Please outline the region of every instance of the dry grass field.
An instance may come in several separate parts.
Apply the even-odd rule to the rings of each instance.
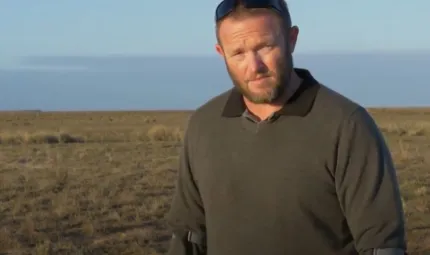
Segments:
[[[0,254],[91,254],[152,255],[165,253],[170,236],[163,220],[173,192],[179,151],[189,112],[83,112],[73,113],[23,112],[17,113],[5,112],[0,114]],[[408,242],[411,254],[430,254],[430,109],[370,109],[388,142],[397,166],[407,221]]]

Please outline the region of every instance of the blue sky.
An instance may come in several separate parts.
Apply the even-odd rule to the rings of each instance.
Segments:
[[[18,56],[35,55],[98,55],[113,54],[166,55],[208,55],[215,54],[214,46],[213,13],[218,0],[157,1],[143,0],[129,0],[125,1],[111,0],[75,0],[63,1],[45,0],[29,1],[1,0],[0,5],[0,55],[3,62]],[[363,0],[359,1],[319,0],[287,0],[291,10],[293,22],[300,27],[301,32],[296,52],[338,52],[379,51],[430,50],[430,34],[426,24],[430,24],[430,0],[403,1],[397,0]]]
[[[167,0],[60,0],[0,0],[0,85],[4,88],[0,94],[0,109],[49,109],[192,108],[232,85],[219,58],[195,60],[191,58],[164,58],[156,60],[138,57],[147,55],[158,56],[206,56],[215,55],[214,10],[220,0],[191,0],[181,1]],[[339,58],[337,54],[302,56],[295,56],[295,62],[311,70],[316,77],[331,87],[366,105],[429,105],[428,67],[430,63],[430,14],[430,0],[360,0],[289,0],[289,4],[294,24],[298,25],[301,30],[296,52],[301,53],[412,52],[419,54],[407,54],[381,58],[381,54],[347,55]],[[125,58],[97,58],[105,55],[126,55]],[[77,56],[85,58],[46,58],[45,56]],[[70,64],[84,67],[84,71],[70,70]],[[24,97],[21,90],[29,91]],[[35,55],[37,58],[21,58]],[[44,70],[40,73],[32,68]],[[345,84],[345,78],[352,81]]]

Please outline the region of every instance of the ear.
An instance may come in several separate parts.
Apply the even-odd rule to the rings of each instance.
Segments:
[[[296,26],[292,26],[289,30],[288,38],[289,52],[292,53],[294,52],[296,45],[299,33],[299,28]]]
[[[215,45],[215,48],[218,54],[222,56],[224,56],[224,52],[221,45],[218,43]]]

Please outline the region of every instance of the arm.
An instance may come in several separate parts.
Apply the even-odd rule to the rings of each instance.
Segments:
[[[180,154],[180,162],[178,172],[178,176],[176,184],[176,188],[170,208],[166,218],[169,226],[173,233],[169,248],[168,255],[201,255],[205,254],[204,240],[205,234],[205,219],[203,206],[197,186],[193,178],[191,167],[191,161],[190,138],[191,132],[189,127],[185,133],[184,144]]]
[[[342,127],[339,137],[335,178],[336,187],[340,203],[355,241],[356,248],[360,255],[371,255],[375,254],[394,255],[406,254],[405,223],[401,198],[393,161],[383,137],[374,121],[364,108],[360,108],[351,114]]]

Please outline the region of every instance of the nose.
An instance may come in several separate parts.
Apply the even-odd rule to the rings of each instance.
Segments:
[[[249,53],[248,64],[248,69],[251,74],[259,73],[264,72],[265,65],[264,64],[264,63],[259,55],[255,53],[251,53],[250,55]]]

